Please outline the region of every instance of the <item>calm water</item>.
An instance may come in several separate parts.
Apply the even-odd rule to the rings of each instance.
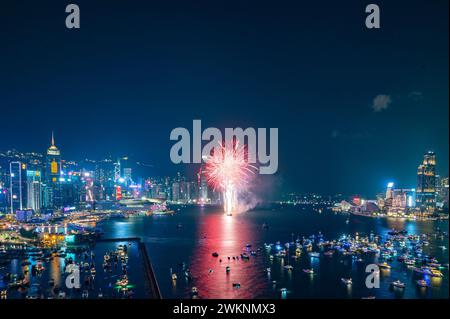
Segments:
[[[248,260],[228,260],[228,256],[238,256],[244,251],[247,244],[252,244],[251,250],[256,250],[265,244],[279,241],[283,244],[297,238],[322,232],[327,240],[336,239],[343,234],[368,234],[372,231],[385,238],[390,229],[405,229],[410,234],[434,233],[437,227],[448,232],[448,221],[438,221],[416,222],[401,220],[371,218],[359,216],[350,216],[350,223],[346,223],[347,216],[327,212],[319,213],[309,208],[293,206],[268,209],[260,209],[230,217],[224,215],[220,209],[214,208],[187,207],[182,209],[172,216],[137,217],[126,220],[111,220],[101,225],[105,233],[105,237],[142,237],[147,246],[157,277],[164,298],[190,298],[193,285],[199,289],[199,298],[281,298],[280,288],[286,288],[288,292],[285,298],[358,298],[372,296],[379,298],[448,298],[448,269],[443,270],[444,278],[432,278],[429,282],[431,287],[427,289],[418,289],[414,281],[420,278],[397,261],[391,262],[391,271],[381,271],[381,286],[378,290],[365,288],[365,267],[367,263],[356,263],[349,258],[331,257],[311,258],[305,253],[297,260],[289,259],[295,270],[289,271],[283,267],[288,259],[269,259],[269,254],[263,249]],[[442,240],[432,239],[429,246],[424,247],[424,254],[435,256],[442,264],[448,263],[448,250],[444,251],[437,247],[443,245],[448,246],[448,236]],[[408,284],[403,291],[392,291],[389,287],[391,282],[398,279]],[[339,279],[349,276],[353,277],[353,286],[348,289]],[[192,280],[186,279],[181,265],[183,261],[192,273]],[[312,276],[302,272],[303,268],[314,268],[316,274]],[[171,281],[170,268],[177,274],[179,280]],[[240,282],[241,288],[232,288],[235,282]],[[214,258],[211,252],[219,252],[219,258]],[[270,229],[263,229],[262,223],[267,223]],[[265,271],[269,266],[272,270],[270,275]],[[230,266],[230,273],[226,274],[226,266]],[[292,247],[289,256],[294,254]],[[273,285],[274,279],[278,284]]]

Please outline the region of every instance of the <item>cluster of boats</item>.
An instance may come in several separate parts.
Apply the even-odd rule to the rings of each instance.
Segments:
[[[283,267],[288,271],[292,271],[295,267],[290,263],[291,259],[298,259],[305,254],[311,259],[330,258],[336,255],[350,258],[357,263],[375,263],[382,270],[390,270],[394,261],[398,261],[405,269],[410,269],[421,278],[414,281],[418,287],[423,288],[429,287],[429,277],[443,277],[442,269],[449,269],[449,264],[440,264],[437,258],[424,253],[424,247],[429,246],[432,238],[443,239],[449,235],[445,232],[441,232],[438,228],[437,233],[419,235],[409,234],[404,230],[397,231],[393,230],[388,233],[385,239],[372,233],[367,236],[361,236],[357,233],[353,236],[342,236],[338,239],[329,241],[320,233],[306,237],[298,238],[285,243],[278,242],[266,244],[264,246],[270,260],[283,259],[288,262]],[[399,280],[395,280],[390,283],[391,288],[404,289],[407,285]],[[350,287],[353,283],[352,278],[344,277],[340,281],[345,285]],[[314,268],[304,268],[301,272],[311,275],[315,274]],[[446,246],[438,246],[439,249],[445,250]],[[271,273],[271,268],[266,268],[267,273]]]
[[[94,251],[84,246],[72,248],[64,247],[60,249],[38,248],[30,248],[24,249],[18,262],[19,272],[0,274],[0,284],[3,283],[4,290],[0,290],[0,297],[4,299],[11,297],[15,298],[19,297],[30,299],[46,298],[50,299],[83,298],[89,298],[99,285],[95,284],[97,271]],[[118,245],[114,251],[107,251],[103,257],[103,272],[106,280],[110,279],[109,285],[102,288],[109,288],[113,293],[113,297],[130,297],[134,294],[133,287],[128,281],[128,250],[131,243],[123,245]],[[66,290],[65,279],[75,271],[79,272],[80,280],[78,288],[75,284],[73,289]],[[49,277],[55,272],[46,270],[47,264],[57,258],[61,268],[61,273],[55,278]],[[105,298],[101,286],[94,295],[98,298]]]

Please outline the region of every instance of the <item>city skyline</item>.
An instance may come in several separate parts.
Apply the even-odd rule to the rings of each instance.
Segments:
[[[115,157],[109,156],[97,159],[90,159],[86,158],[81,160],[67,159],[61,154],[59,149],[56,145],[55,142],[54,131],[51,132],[50,146],[47,151],[47,155],[43,152],[21,152],[17,150],[10,150],[6,152],[17,152],[23,154],[32,154],[32,156],[40,156],[42,161],[41,166],[44,171],[46,166],[50,165],[49,163],[45,164],[49,159],[49,151],[56,151],[57,154],[51,153],[60,157],[60,163],[78,164],[78,168],[82,170],[92,170],[92,167],[88,166],[81,166],[88,163],[93,164],[108,163],[113,164],[117,161],[124,161],[129,166],[133,166],[133,170],[138,166],[144,166],[144,169],[153,166],[141,162],[132,160],[126,156],[121,156]],[[283,188],[283,185],[279,184],[280,190],[270,190],[271,194],[278,194],[270,199],[278,199],[290,193],[305,194],[320,194],[324,196],[334,196],[338,194],[348,197],[356,195],[367,197],[374,197],[382,192],[387,184],[394,184],[398,187],[403,188],[415,188],[418,182],[416,178],[415,183],[408,185],[394,177],[388,180],[383,186],[376,189],[367,195],[356,189],[347,193],[340,191],[322,193],[314,190],[300,191],[293,189],[289,189]],[[169,178],[180,176],[180,171],[190,181],[195,181],[198,173],[201,168],[201,164],[189,164],[189,166],[195,166],[194,170],[189,170],[187,174],[185,169],[182,167],[187,165],[183,163],[178,171],[171,174],[153,174],[148,172],[142,173],[142,170],[137,173],[134,170],[134,174],[138,179],[154,178],[158,179]],[[436,176],[441,179],[444,178],[448,178],[448,175],[440,173],[438,169],[434,168]],[[434,152],[428,151],[423,153],[425,157],[429,154]],[[436,167],[436,159],[434,154],[434,164]],[[4,155],[7,153],[2,153],[0,149],[0,155]],[[423,165],[418,163],[420,169]],[[26,159],[28,165],[30,159]]]
[[[125,154],[115,157],[111,155],[97,158],[64,158],[64,151],[60,156],[60,150],[56,145],[54,131],[51,131],[50,145],[47,150],[56,150],[61,162],[80,165],[88,163],[92,164],[105,162],[113,163],[119,160],[126,162],[130,166],[134,166],[134,168],[141,166],[141,169],[138,168],[138,173],[134,172],[135,175],[139,175],[139,178],[163,178],[177,176],[180,172],[190,180],[195,180],[198,172],[201,166],[200,164],[188,164],[174,165],[178,168],[167,174],[161,173],[154,169],[159,165],[147,164],[143,161],[139,159],[133,159]],[[289,193],[320,194],[326,196],[340,194],[347,196],[360,195],[366,197],[374,197],[382,191],[387,184],[392,183],[403,188],[414,188],[417,183],[416,177],[413,173],[414,179],[414,183],[409,184],[394,177],[383,180],[383,184],[376,186],[380,181],[374,181],[371,192],[365,193],[357,189],[348,192],[338,191],[334,192],[328,191],[322,192],[315,190],[306,190],[302,191],[294,188],[288,188],[280,182],[275,182],[271,181],[271,183],[276,183],[280,190],[276,191],[276,195],[270,199],[279,198]],[[44,152],[34,151],[22,151],[14,149],[5,151],[0,149],[0,155],[4,152],[17,152],[23,154],[30,154],[41,157],[43,167],[50,165],[45,163],[48,159],[49,155]],[[449,175],[439,171],[439,162],[435,158],[436,171],[436,175],[442,178]],[[421,155],[426,154],[432,152],[428,150]],[[78,167],[81,169],[86,169],[86,167]],[[267,187],[273,187],[269,183]],[[264,176],[257,177],[264,179]]]
[[[289,2],[278,8],[271,3],[205,2],[194,5],[183,2],[142,4],[123,11],[118,4],[80,1],[84,24],[78,31],[64,28],[65,13],[50,1],[44,1],[30,12],[22,12],[19,4],[9,3],[0,13],[2,22],[10,32],[0,31],[5,44],[1,66],[4,71],[0,81],[2,140],[1,149],[42,150],[46,148],[49,132],[54,130],[67,158],[99,158],[108,154],[117,157],[127,154],[150,164],[162,175],[171,175],[190,166],[174,166],[169,159],[171,129],[178,127],[190,127],[193,119],[201,119],[205,127],[279,127],[279,169],[275,179],[289,189],[330,193],[354,193],[354,183],[363,195],[382,188],[392,179],[410,186],[415,183],[414,171],[424,152],[432,150],[438,154],[437,166],[442,175],[448,175],[448,42],[447,2],[440,6],[416,0],[405,5],[382,0],[379,4],[383,9],[382,29],[369,31],[364,25],[364,3],[342,6],[338,3],[328,3],[328,11],[336,13],[321,20],[323,8],[320,4]],[[31,123],[16,130],[18,120]]]

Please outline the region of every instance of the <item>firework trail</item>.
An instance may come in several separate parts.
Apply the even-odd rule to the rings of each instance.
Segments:
[[[254,172],[255,167],[249,164],[246,158],[247,149],[245,145],[241,145],[237,142],[232,143],[223,143],[218,146],[220,147],[215,148],[211,155],[206,157],[206,166],[205,173],[209,184],[216,190],[222,191],[224,206],[224,210],[227,215],[230,215],[238,209],[238,194],[247,187]]]

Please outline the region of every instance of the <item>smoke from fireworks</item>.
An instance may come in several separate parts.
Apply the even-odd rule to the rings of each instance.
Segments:
[[[253,175],[255,167],[249,164],[245,157],[247,150],[246,145],[241,145],[237,142],[232,143],[222,143],[219,147],[215,148],[212,154],[206,158],[206,169],[205,171],[208,183],[216,190],[222,191],[224,206],[224,210],[227,215],[230,215],[238,210],[238,200],[240,192],[246,189],[252,175]]]

